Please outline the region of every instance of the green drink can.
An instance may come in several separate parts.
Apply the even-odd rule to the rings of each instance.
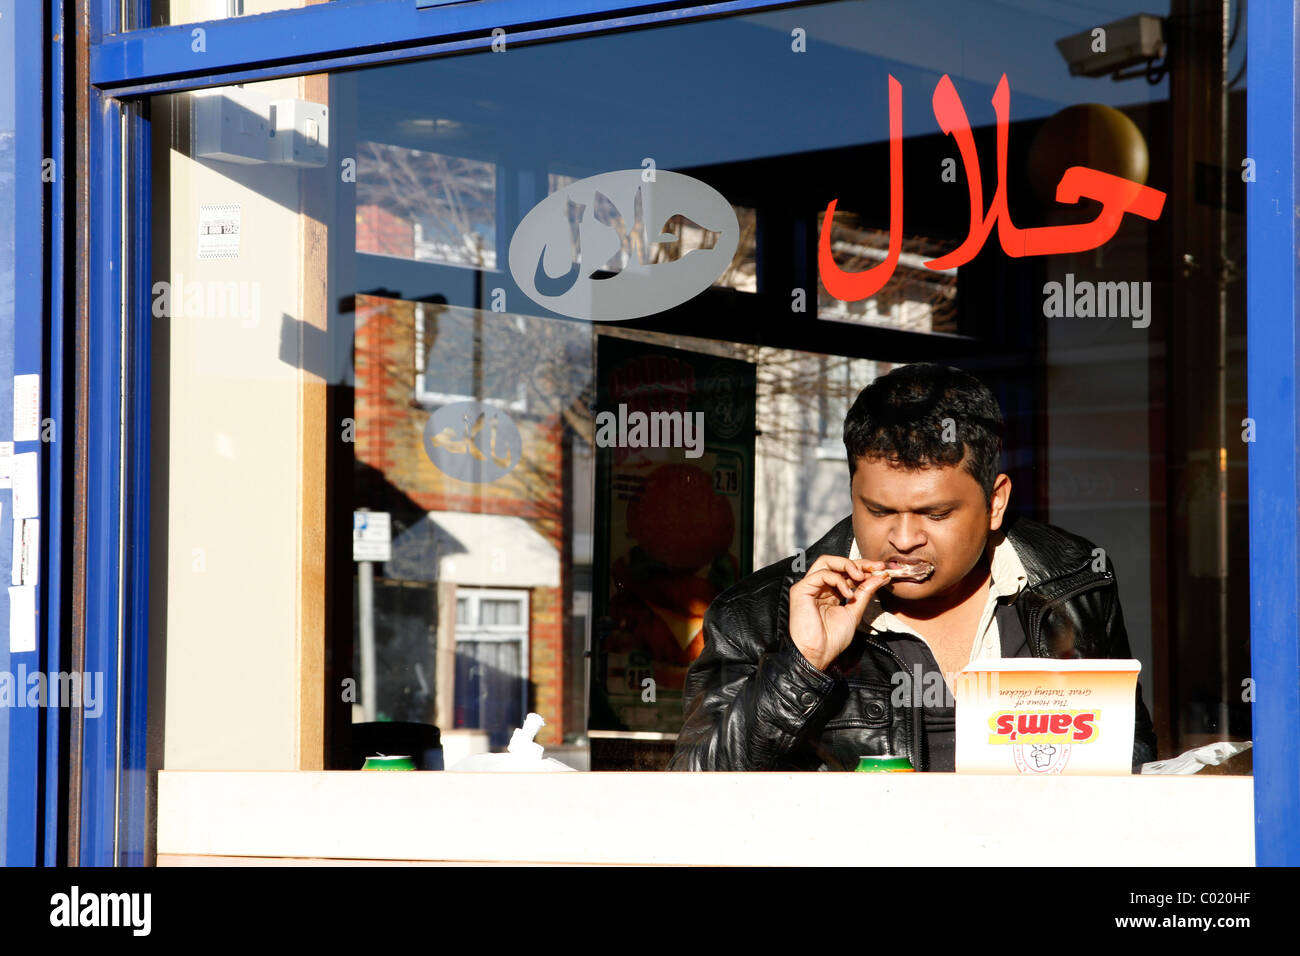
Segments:
[[[410,756],[380,756],[368,756],[363,765],[362,770],[379,770],[384,771],[407,770],[416,770],[415,764]]]
[[[856,772],[915,772],[913,767],[906,757],[891,755],[881,755],[879,756],[861,756],[857,767],[855,768]]]

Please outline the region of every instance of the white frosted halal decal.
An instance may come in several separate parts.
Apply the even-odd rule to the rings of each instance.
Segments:
[[[466,401],[441,407],[426,422],[423,437],[426,454],[433,465],[447,475],[468,483],[492,482],[510,472],[519,462],[522,455],[522,437],[516,425],[504,411],[482,402]]]
[[[509,251],[509,271],[520,290],[537,304],[569,317],[594,321],[623,321],[661,312],[687,301],[711,285],[730,264],[738,244],[739,226],[733,207],[713,188],[688,176],[660,169],[653,172],[653,181],[646,181],[642,168],[604,173],[569,184],[548,196],[526,214],[512,236]],[[692,249],[670,261],[654,262],[660,247],[681,241],[680,237],[665,230],[673,216],[681,216],[687,223],[718,234],[712,248]]]

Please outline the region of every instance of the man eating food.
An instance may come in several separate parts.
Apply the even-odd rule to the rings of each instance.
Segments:
[[[705,614],[703,651],[690,668],[684,690],[685,722],[668,769],[687,770],[854,770],[861,756],[904,755],[917,771],[953,771],[955,705],[950,692],[956,672],[969,662],[1004,657],[1131,658],[1112,563],[1093,543],[1056,527],[1007,515],[1011,480],[999,470],[1003,418],[994,396],[976,377],[957,369],[923,364],[902,366],[861,391],[843,424],[851,481],[852,511],[807,551],[805,568],[792,558],[762,569],[718,596]],[[1156,739],[1138,686],[1132,765],[1155,759]],[[926,688],[943,687],[943,694],[922,693],[916,674]]]

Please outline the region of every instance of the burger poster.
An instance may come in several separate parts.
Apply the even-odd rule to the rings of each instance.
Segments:
[[[678,733],[683,721],[682,692],[689,665],[703,650],[703,616],[712,599],[750,572],[752,556],[755,372],[749,363],[601,335],[597,344],[596,478],[593,659],[590,729]]]

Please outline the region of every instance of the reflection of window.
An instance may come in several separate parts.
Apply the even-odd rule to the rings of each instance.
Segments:
[[[880,365],[873,360],[835,357],[823,357],[821,361],[820,428],[817,458],[822,459],[846,460],[846,453],[843,441],[843,425],[848,412],[859,392],[877,377],[898,366]]]
[[[525,370],[519,366],[524,351],[519,347],[526,329],[523,317],[497,314],[482,316],[468,310],[417,303],[415,313],[416,401],[426,407],[469,399],[475,399],[515,411],[525,411],[527,407]],[[481,382],[475,387],[476,363],[480,370]]]
[[[358,143],[357,188],[357,251],[488,269],[496,268],[497,255],[495,234],[496,170],[494,163],[374,142]],[[415,118],[405,121],[407,133],[433,135],[446,129],[447,119]]]
[[[362,701],[354,709],[354,721],[363,720],[367,708],[372,712],[371,720],[408,722],[432,724],[436,722],[437,657],[436,652],[437,595],[434,586],[426,582],[403,581],[377,577],[367,586],[358,575],[354,580],[354,635],[360,635],[363,624],[360,615],[360,588],[369,586],[372,612],[368,623],[374,642],[375,656],[371,663],[362,657],[362,641],[354,641],[353,673],[360,675],[373,662],[376,699],[372,702]]]
[[[740,233],[736,251],[727,269],[714,281],[713,285],[751,292],[757,292],[756,269],[756,210],[747,207],[733,206],[739,223]],[[664,232],[681,237],[676,243],[660,243],[653,261],[663,262],[676,260],[697,249],[713,248],[720,238],[719,233],[707,230],[683,216],[677,215],[670,218],[664,227]]]
[[[522,602],[512,599],[508,600],[496,599],[482,599],[480,603],[480,623],[485,626],[499,626],[518,627],[521,623],[521,612]]]
[[[487,730],[493,750],[505,748],[513,729],[521,726],[528,709],[528,610],[529,592],[525,590],[478,589],[459,587],[457,593],[455,708],[455,726]]]
[[[956,317],[957,269],[932,270],[925,266],[926,262],[950,250],[942,244],[918,236],[904,236],[897,265],[889,281],[877,294],[859,302],[846,302],[832,297],[819,282],[818,287],[818,318],[888,327],[917,332],[957,332]],[[831,231],[831,248],[836,263],[844,272],[857,273],[878,266],[889,256],[890,235],[887,231],[861,228],[856,214],[837,209]],[[818,215],[819,232],[825,212]]]
[[[459,587],[457,591],[457,640],[519,640],[526,643],[529,592],[525,590],[486,589]]]

